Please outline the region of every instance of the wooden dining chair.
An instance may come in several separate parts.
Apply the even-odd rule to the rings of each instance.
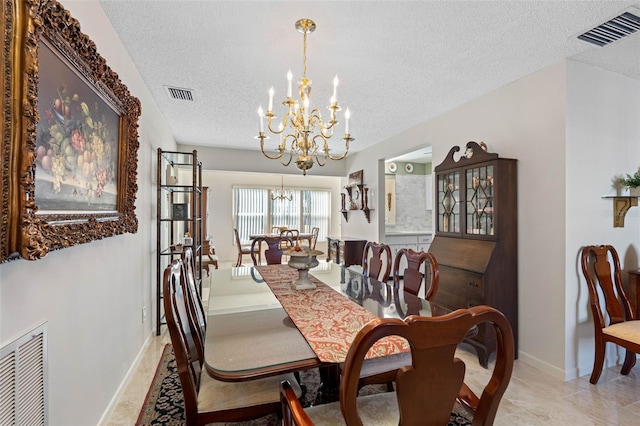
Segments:
[[[206,323],[207,315],[204,309],[201,296],[201,286],[197,285],[194,267],[195,267],[195,261],[191,247],[187,246],[183,250],[181,257],[183,268],[185,283],[187,291],[186,294],[188,298],[190,309],[190,314],[194,320],[195,329],[196,347],[200,351],[199,356],[204,358],[204,341],[206,333]]]
[[[251,246],[250,244],[246,245],[241,244],[241,242],[237,228],[234,228],[234,231],[236,244],[238,251],[238,256],[236,264],[237,267],[242,265],[243,254],[244,255],[246,254],[250,255],[251,251]],[[261,256],[259,253],[258,256],[259,260],[261,260]]]
[[[279,235],[288,228],[285,226],[272,226],[271,230],[272,234],[277,235]]]
[[[387,281],[391,273],[392,259],[391,251],[389,246],[385,244],[368,241],[364,247],[362,261],[362,274],[366,276],[371,277],[383,282]]]
[[[393,280],[395,288],[400,288],[400,277],[403,276],[403,290],[417,296],[424,281],[429,284],[425,291],[425,300],[433,300],[437,291],[439,284],[439,271],[437,261],[433,255],[427,252],[421,251],[415,251],[412,249],[404,248],[399,250],[394,261],[393,274]],[[406,258],[407,266],[404,271],[399,271],[402,257]],[[420,272],[423,264],[425,264],[425,273]]]
[[[312,235],[310,244],[310,248],[315,251],[319,233],[319,227],[313,227],[311,233]]]
[[[211,275],[210,274],[210,266],[212,266],[216,269],[220,268],[218,264],[219,259],[216,254],[215,247],[210,240],[204,240],[202,247],[203,257],[203,261],[202,268],[207,271],[207,276]]]
[[[292,394],[301,395],[301,390],[295,379],[293,374],[280,375],[262,379],[243,382],[225,382],[219,381],[210,376],[203,367],[204,358],[200,357],[196,348],[194,320],[190,313],[188,291],[182,261],[176,258],[165,270],[163,277],[163,295],[166,320],[176,360],[178,374],[184,398],[186,424],[199,426],[215,422],[234,422],[254,419],[268,414],[280,412],[279,385],[283,380],[293,386]]]
[[[479,397],[475,394],[467,396],[473,416],[473,425],[489,425],[493,424],[499,404],[509,384],[513,368],[515,354],[513,333],[508,320],[500,311],[485,305],[461,309],[443,316],[433,317],[411,316],[404,320],[385,318],[378,318],[365,325],[357,334],[349,350],[342,375],[338,402],[303,408],[293,391],[286,382],[281,385],[283,425],[297,425],[301,426],[335,424],[343,420],[346,425],[447,425],[452,420],[455,425],[454,406],[464,384],[466,364],[455,355],[457,346],[464,340],[469,330],[483,323],[492,325],[497,335],[497,348],[495,365],[490,378]],[[397,371],[395,391],[358,397],[359,378],[365,355],[376,341],[392,334],[407,339],[411,349],[411,362]]]
[[[287,229],[280,232],[282,233],[279,235],[288,239],[281,243],[281,248],[284,250],[289,249],[300,243],[299,242],[299,230],[293,229]]]
[[[582,247],[581,256],[581,267],[588,286],[589,300],[593,316],[595,348],[594,366],[590,378],[591,384],[596,384],[601,374],[605,357],[606,343],[611,342],[626,349],[625,359],[620,374],[627,375],[636,363],[636,354],[640,354],[640,321],[635,318],[630,302],[622,284],[620,262],[617,252],[613,246],[609,245],[591,246]],[[606,316],[602,309],[602,304],[606,310]],[[604,300],[600,301],[600,294]]]
[[[411,249],[402,248],[397,254],[394,262],[393,275],[396,300],[402,291],[418,296],[423,279],[431,284],[425,292],[427,300],[433,300],[437,291],[439,283],[439,274],[437,262],[434,256],[426,252],[417,252]],[[410,361],[410,353],[404,353],[393,356],[370,359],[365,361],[360,380],[360,387],[370,384],[386,384],[389,391],[393,390],[393,381],[397,370]],[[403,272],[403,286],[400,285],[399,276],[399,267],[402,257],[406,257],[408,266]],[[423,275],[421,269],[422,263],[426,263],[425,269],[428,273],[428,277]],[[396,309],[401,313],[402,307],[396,301]]]
[[[274,237],[267,236],[263,237],[259,237],[254,239],[251,245],[250,254],[254,265],[258,265],[260,261],[256,258],[256,254],[260,254],[261,250],[261,243],[264,242],[267,244],[267,248],[264,253],[264,255],[267,265],[282,263],[283,250],[282,245],[286,245],[291,246],[293,243],[291,239],[287,237]]]

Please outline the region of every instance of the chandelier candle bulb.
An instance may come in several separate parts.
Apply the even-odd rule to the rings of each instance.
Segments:
[[[273,102],[274,90],[272,86],[269,91],[269,99],[268,110],[270,113],[273,109]]]
[[[349,108],[347,108],[345,112],[345,134],[348,135],[349,133],[349,119],[351,115]]]
[[[258,113],[260,120],[260,132],[263,133],[264,131],[264,114],[261,106],[260,105],[258,109]]]
[[[333,95],[332,97],[333,103],[337,102],[337,88],[339,81],[337,75],[336,75],[333,80]]]
[[[292,97],[292,75],[291,70],[288,70],[287,76],[288,84],[287,97],[290,98]]]

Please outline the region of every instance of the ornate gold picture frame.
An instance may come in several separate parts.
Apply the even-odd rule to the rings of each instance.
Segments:
[[[51,251],[120,234],[137,232],[135,205],[137,186],[138,119],[141,111],[139,100],[131,95],[116,73],[110,69],[88,36],[81,32],[80,25],[61,4],[54,0],[1,0],[0,12],[5,25],[2,41],[3,86],[2,151],[3,164],[0,182],[3,190],[2,213],[4,226],[0,235],[2,246],[2,261],[19,255],[30,260],[42,258]]]

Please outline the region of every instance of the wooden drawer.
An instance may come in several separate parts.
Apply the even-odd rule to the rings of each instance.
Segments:
[[[435,302],[451,309],[466,308],[483,304],[485,303],[484,290],[484,275],[477,273],[441,265],[439,267],[440,275],[439,286],[435,298]]]

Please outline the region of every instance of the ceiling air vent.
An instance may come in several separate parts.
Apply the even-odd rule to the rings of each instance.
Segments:
[[[194,95],[193,90],[189,89],[166,86],[164,86],[170,98],[172,99],[188,101],[194,101]]]
[[[601,47],[605,46],[613,42],[632,34],[640,29],[640,16],[637,15],[630,12],[625,12],[620,15],[578,36],[578,39],[594,44]]]

